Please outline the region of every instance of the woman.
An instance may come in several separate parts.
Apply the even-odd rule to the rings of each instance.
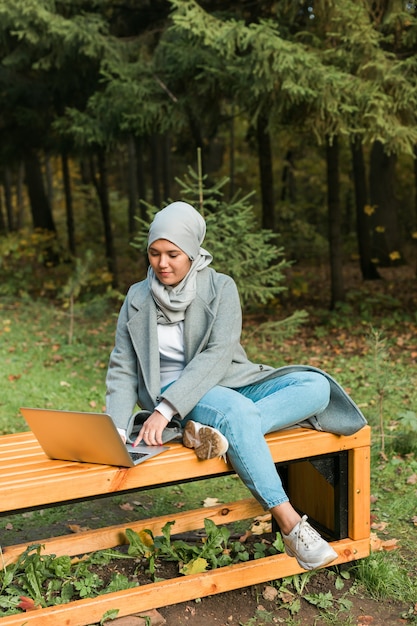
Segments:
[[[333,379],[317,369],[301,366],[274,368],[250,362],[240,342],[241,328],[241,306],[235,283],[231,278],[208,267],[213,257],[201,247],[206,231],[205,220],[190,204],[175,201],[157,213],[149,229],[148,244],[149,269],[147,278],[131,287],[119,315],[114,349],[111,354],[107,377],[107,409],[125,441],[132,429],[132,414],[137,404],[149,413],[135,441],[153,445],[161,445],[163,430],[174,416],[180,419],[184,428],[183,444],[193,449],[201,460],[226,454],[235,471],[262,505],[271,512],[280,527],[287,553],[306,569],[314,569],[332,562],[338,555],[333,549],[290,504],[263,435],[304,421],[305,425],[346,435],[362,427],[366,422],[359,410]]]

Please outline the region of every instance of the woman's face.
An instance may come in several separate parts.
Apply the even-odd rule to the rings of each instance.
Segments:
[[[150,264],[156,276],[161,283],[167,286],[175,286],[181,282],[188,272],[191,266],[191,261],[187,255],[179,248],[169,241],[164,239],[159,239],[152,243],[148,250],[148,256]]]

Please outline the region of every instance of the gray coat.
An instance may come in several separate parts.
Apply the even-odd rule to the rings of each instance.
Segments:
[[[250,362],[240,342],[242,320],[240,300],[235,283],[231,278],[210,268],[206,268],[197,274],[197,295],[187,309],[184,322],[185,368],[178,379],[164,392],[164,398],[174,406],[181,418],[185,417],[208,391],[216,385],[235,388],[299,370],[309,370],[323,373],[331,384],[331,400],[325,411],[309,421],[315,428],[339,434],[353,434],[367,423],[359,409],[335,380],[326,373],[313,367],[302,365],[295,365],[276,368]],[[111,354],[106,383],[107,387],[106,406],[117,427],[127,429],[131,415],[137,403],[142,409],[152,411],[161,399],[156,307],[147,280],[131,285],[120,312],[116,332],[115,346]]]

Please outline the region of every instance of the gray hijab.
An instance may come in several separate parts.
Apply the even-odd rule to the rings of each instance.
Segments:
[[[183,320],[185,316],[185,311],[196,295],[196,281],[197,273],[211,263],[212,257],[201,245],[204,239],[206,231],[206,225],[202,215],[188,203],[180,201],[170,204],[156,214],[149,228],[148,241],[148,249],[155,240],[165,239],[171,242],[185,252],[192,262],[189,272],[179,284],[173,287],[163,285],[156,277],[151,266],[148,270],[148,278],[151,292],[158,309],[158,324],[172,324]]]

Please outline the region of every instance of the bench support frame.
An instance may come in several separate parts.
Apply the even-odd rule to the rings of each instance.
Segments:
[[[339,437],[323,433],[303,432],[299,429],[267,436],[274,459],[287,487],[291,501],[309,515],[319,529],[326,532],[339,557],[331,565],[351,562],[370,555],[370,428],[366,427],[355,436]],[[118,609],[118,617],[212,595],[304,572],[295,559],[282,553],[253,561],[241,563],[194,575],[180,577],[89,599],[78,600],[67,604],[0,618],[0,626],[58,626],[85,626],[100,621],[107,610]],[[127,543],[124,524],[38,541],[44,545],[45,553],[74,556],[108,548]],[[264,513],[262,508],[253,498],[175,514],[174,534],[202,529],[206,517],[218,525],[251,518]],[[197,464],[190,451],[178,446],[167,453],[166,462],[170,463],[171,457],[186,455],[194,472],[194,479],[231,473],[218,459]],[[173,521],[172,514],[128,524],[136,532],[147,528],[157,536],[168,521]],[[27,547],[26,543],[4,548],[3,553],[6,565],[13,562]],[[112,495],[135,488],[129,482],[118,481],[123,488],[110,491]],[[208,471],[199,474],[194,470],[197,466]],[[163,482],[159,480],[152,485],[160,487]],[[157,458],[162,464],[164,454]],[[146,483],[135,487],[145,489]],[[164,468],[165,476],[170,469]],[[313,456],[307,455],[308,448]],[[184,475],[182,480],[190,480]]]

